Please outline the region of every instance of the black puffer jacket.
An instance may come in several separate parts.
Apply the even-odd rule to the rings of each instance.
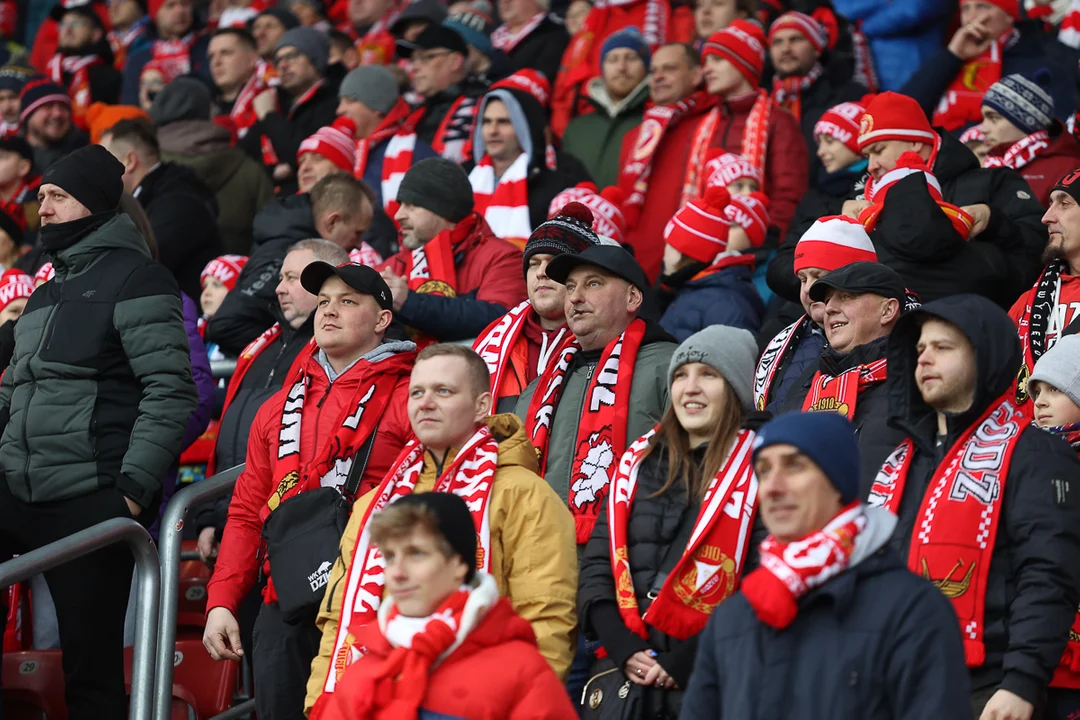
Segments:
[[[972,670],[972,690],[999,686],[1036,705],[1046,688],[1062,654],[1080,597],[1080,497],[1069,489],[1070,480],[1080,476],[1080,463],[1071,447],[1057,437],[1032,426],[1021,431],[1005,481],[1003,505],[985,593],[985,664]],[[946,453],[991,404],[1013,388],[1021,363],[1021,351],[1014,327],[1007,314],[981,296],[961,295],[936,301],[900,319],[891,336],[888,351],[889,374],[886,385],[890,424],[912,439],[915,449],[898,515],[900,519],[890,544],[901,557],[907,559],[920,506],[936,469]],[[938,448],[936,413],[923,400],[914,379],[921,318],[937,316],[959,328],[975,348],[977,361],[974,403],[967,412],[947,415],[947,438]]]
[[[555,15],[548,15],[523,39],[508,52],[508,57],[517,69],[533,69],[543,74],[550,83],[554,84],[564,51],[568,45],[570,38],[565,26]]]

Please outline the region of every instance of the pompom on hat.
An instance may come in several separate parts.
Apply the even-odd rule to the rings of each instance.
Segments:
[[[664,241],[683,254],[699,262],[710,263],[720,254],[727,250],[729,230],[732,222],[725,216],[725,210],[732,199],[729,193],[724,187],[714,186],[706,189],[704,196],[691,200],[672,217],[664,231]]]
[[[732,196],[730,202],[724,211],[725,217],[733,224],[740,226],[746,233],[752,247],[757,248],[764,244],[770,220],[770,216],[768,211],[769,203],[768,197],[758,191],[747,195],[738,195]]]
[[[626,229],[626,220],[620,208],[625,201],[625,195],[621,189],[611,186],[601,191],[592,182],[584,182],[560,192],[552,201],[549,207],[549,220],[559,214],[568,203],[577,202],[588,208],[592,215],[592,229],[600,236],[608,237],[620,243],[624,241]]]
[[[600,245],[601,240],[593,229],[594,217],[589,208],[580,202],[570,202],[563,207],[551,218],[537,227],[530,236],[523,251],[523,272],[527,273],[530,259],[533,255],[544,253],[552,255],[571,254],[578,254],[590,247]]]

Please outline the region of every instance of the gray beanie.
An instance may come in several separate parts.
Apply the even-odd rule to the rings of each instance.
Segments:
[[[753,382],[758,350],[753,334],[744,329],[721,325],[712,325],[692,335],[680,344],[670,359],[668,373],[668,384],[670,388],[675,370],[683,364],[698,362],[708,365],[717,370],[732,388],[744,407],[749,408],[753,406]]]
[[[284,33],[275,48],[275,52],[285,47],[294,47],[303,55],[307,56],[320,74],[324,73],[327,67],[329,59],[329,41],[326,34],[314,28],[308,27],[296,27]]]
[[[1033,381],[1042,381],[1065,393],[1076,405],[1080,407],[1080,335],[1068,335],[1060,338],[1050,350],[1045,352],[1036,363],[1028,382],[1029,386]]]
[[[401,180],[396,199],[400,203],[406,203],[426,209],[447,220],[456,224],[463,220],[473,211],[474,203],[473,192],[468,176],[460,165],[442,157],[432,157],[420,161],[412,165]]]
[[[151,119],[158,128],[174,122],[189,120],[197,120],[210,121],[212,98],[209,88],[202,82],[192,77],[180,77],[167,84],[156,96],[149,112]]]
[[[341,82],[339,89],[339,97],[346,98],[359,102],[375,112],[386,115],[393,109],[400,96],[398,84],[393,74],[382,65],[364,65],[349,72]]]

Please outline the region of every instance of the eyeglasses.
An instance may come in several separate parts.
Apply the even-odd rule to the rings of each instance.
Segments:
[[[451,51],[447,50],[439,50],[441,51],[425,52],[417,52],[413,54],[412,58],[413,64],[427,64],[439,58],[451,54]]]
[[[274,65],[280,65],[287,62],[291,62],[301,57],[302,53],[296,51],[291,52],[284,52],[275,56],[274,61]]]

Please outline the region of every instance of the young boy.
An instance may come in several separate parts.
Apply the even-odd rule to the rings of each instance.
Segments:
[[[762,183],[762,171],[740,155],[717,149],[710,152],[706,165],[706,188],[717,186],[725,187],[732,196],[747,195],[760,191]]]
[[[232,291],[240,274],[248,260],[248,256],[234,255],[224,255],[211,260],[205,267],[200,276],[202,291],[200,299],[200,304],[203,316],[200,320],[199,327],[201,332],[207,320],[212,318],[228,293]]]

